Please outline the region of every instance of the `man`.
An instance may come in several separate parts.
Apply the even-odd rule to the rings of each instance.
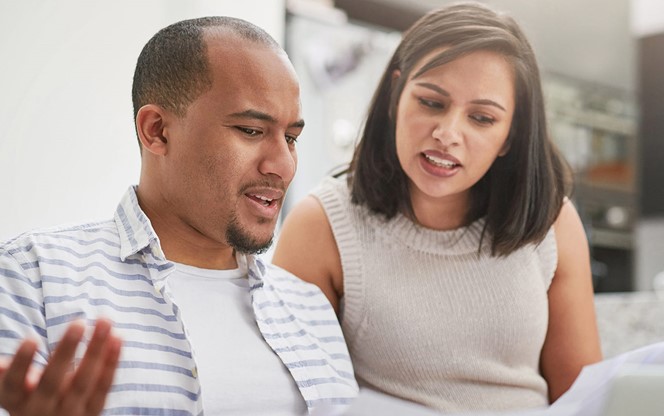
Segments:
[[[130,188],[117,208],[113,221],[47,230],[21,235],[0,247],[0,354],[8,358],[0,370],[0,405],[13,415],[142,414],[212,415],[217,414],[300,414],[324,404],[347,405],[357,392],[348,353],[333,311],[319,290],[254,256],[269,247],[283,198],[296,169],[295,143],[304,125],[300,115],[299,88],[292,65],[279,45],[264,31],[242,20],[220,16],[183,21],[161,30],[146,44],[137,62],[133,88],[133,103],[142,164],[139,186]],[[81,338],[88,348],[76,348]]]

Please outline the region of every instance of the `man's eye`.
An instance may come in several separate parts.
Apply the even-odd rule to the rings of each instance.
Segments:
[[[238,126],[235,128],[237,129],[243,133],[248,136],[253,137],[260,135],[261,133],[260,131],[255,129]]]
[[[286,140],[289,145],[293,145],[297,143],[298,138],[297,136],[293,136],[287,135],[286,138]]]

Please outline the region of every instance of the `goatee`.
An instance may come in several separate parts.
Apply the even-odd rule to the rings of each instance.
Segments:
[[[248,233],[239,223],[236,216],[233,216],[230,220],[226,233],[226,239],[229,245],[235,249],[238,252],[246,254],[263,254],[272,244],[274,235],[271,235],[267,240],[259,240]]]

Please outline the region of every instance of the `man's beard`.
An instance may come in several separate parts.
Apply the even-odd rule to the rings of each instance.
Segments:
[[[263,254],[272,244],[274,235],[272,235],[266,240],[258,240],[252,236],[240,225],[236,215],[233,215],[230,220],[226,232],[226,239],[229,245],[234,248],[238,252],[248,254]]]

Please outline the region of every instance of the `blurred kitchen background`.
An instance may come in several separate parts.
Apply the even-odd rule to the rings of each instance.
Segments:
[[[285,206],[285,212],[333,169],[348,162],[372,92],[404,29],[429,10],[449,2],[442,0],[192,0],[93,1],[87,0],[0,2],[0,196],[0,241],[30,228],[109,217],[127,185],[138,181],[139,157],[133,129],[130,94],[134,63],[142,46],[157,29],[180,19],[211,14],[227,14],[247,19],[263,27],[285,46],[300,77],[306,127],[298,144],[299,168]],[[575,202],[585,223],[591,245],[594,284],[597,292],[651,291],[656,274],[664,272],[664,3],[660,0],[485,0],[486,4],[515,16],[530,38],[542,69],[552,135],[576,172]]]
[[[574,200],[585,224],[590,241],[594,284],[596,292],[620,292],[652,289],[654,276],[664,270],[664,158],[664,2],[624,0],[490,0],[484,2],[497,9],[509,12],[523,26],[537,54],[542,72],[551,134],[576,173]],[[447,2],[442,0],[300,0],[287,2],[286,47],[299,74],[303,90],[303,108],[307,125],[299,144],[300,170],[289,194],[289,205],[301,198],[328,173],[349,160],[369,101],[379,77],[400,39],[400,33],[424,13]],[[651,22],[652,16],[660,16],[660,22]]]

